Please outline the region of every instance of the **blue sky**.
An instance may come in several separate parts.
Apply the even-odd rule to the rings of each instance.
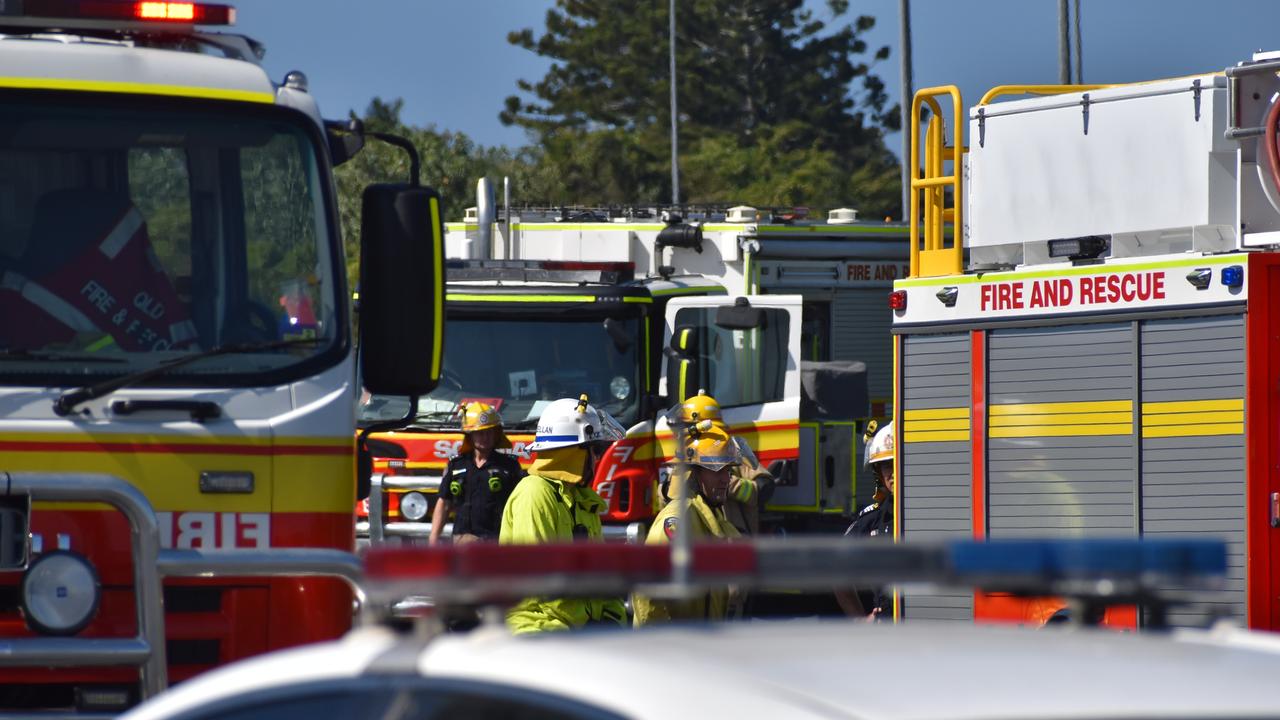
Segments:
[[[411,123],[464,132],[482,144],[524,145],[525,138],[521,130],[502,126],[497,117],[505,97],[515,92],[516,79],[540,79],[549,62],[506,43],[507,31],[528,27],[540,30],[551,0],[226,0],[238,7],[238,30],[263,41],[269,49],[264,64],[276,81],[293,68],[306,72],[324,113],[330,117],[344,116],[349,108],[362,111],[373,96],[405,98],[404,118]],[[1280,50],[1280,0],[1082,0],[1083,78],[1085,82],[1126,82],[1220,70],[1246,58],[1258,48]],[[1057,0],[912,0],[914,86],[958,84],[970,104],[993,84],[1052,83],[1058,79]],[[852,0],[851,12],[875,16],[878,25],[864,37],[872,48],[890,44],[892,57],[875,67],[897,101],[899,95],[898,0]],[[816,13],[826,18],[825,1],[809,0]],[[897,151],[900,140],[896,134],[888,140]]]

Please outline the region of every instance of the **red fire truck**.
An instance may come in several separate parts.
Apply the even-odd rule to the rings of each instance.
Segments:
[[[1258,628],[1280,629],[1280,492],[1276,361],[1280,291],[1279,55],[1261,53],[1222,72],[1122,86],[1000,87],[966,110],[955,87],[923,89],[913,103],[912,276],[896,283],[892,298],[895,340],[895,415],[900,427],[898,533],[902,538],[1058,536],[1220,536],[1229,542],[1230,571],[1221,589],[1196,594],[1171,617],[1176,625],[1224,615]],[[899,609],[906,618],[1042,621],[1062,604],[997,595],[907,593]],[[1142,625],[1141,611],[1112,614],[1114,625]],[[942,238],[940,225],[955,220],[955,242]],[[922,109],[932,117],[922,130]]]
[[[338,580],[292,577],[286,562],[297,548],[351,550],[354,541],[356,368],[332,168],[358,150],[365,138],[357,124],[324,122],[300,72],[273,83],[258,63],[264,48],[249,38],[207,30],[233,22],[232,7],[194,3],[27,0],[0,7],[0,430],[0,711],[87,710],[113,712],[201,670],[267,650],[340,635],[351,624],[353,593]],[[362,324],[363,384],[377,391],[410,395],[430,391],[441,365],[443,232],[436,196],[412,183],[372,186],[364,191],[362,273],[380,278],[362,298],[367,308],[419,306],[413,317],[384,312]],[[251,548],[260,565],[217,579],[172,579],[202,573],[200,563],[217,563],[217,551]]]

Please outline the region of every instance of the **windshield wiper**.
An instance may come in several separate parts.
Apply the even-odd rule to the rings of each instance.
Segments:
[[[458,419],[458,415],[456,410],[435,410],[419,412],[414,419],[408,426],[410,428],[425,428],[432,429],[444,426],[453,427],[460,426]],[[454,421],[451,423],[447,421]]]
[[[146,369],[107,380],[97,384],[78,388],[64,392],[53,402],[53,411],[60,416],[69,415],[79,404],[102,397],[124,387],[140,383],[163,375],[173,370],[206,358],[227,354],[269,350],[301,345],[312,345],[328,341],[322,338],[302,338],[276,341],[225,345],[181,356]]]
[[[95,363],[105,363],[118,364],[128,362],[126,358],[116,357],[95,353],[80,353],[9,348],[0,350],[0,361],[21,361],[28,360],[51,361],[69,361]]]

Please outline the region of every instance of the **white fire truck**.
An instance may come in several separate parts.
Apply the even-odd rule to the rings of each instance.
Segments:
[[[235,11],[226,5],[98,0],[25,0],[0,4],[0,662],[0,712],[93,711],[113,713],[201,670],[267,650],[338,636],[351,625],[353,593],[337,579],[293,575],[348,574],[342,558],[354,543],[356,369],[332,167],[357,151],[365,138],[357,125],[324,122],[300,72],[273,83],[258,63],[264,48],[252,39],[206,29],[231,24]],[[362,252],[366,307],[376,311],[361,326],[364,384],[375,391],[411,395],[431,390],[441,362],[443,233],[437,196],[414,179],[408,184],[373,185],[364,192]],[[412,316],[383,311],[409,303],[419,308]]]
[[[1142,535],[1218,535],[1230,541],[1228,586],[1194,598],[1203,606],[1257,628],[1280,629],[1280,486],[1277,406],[1280,270],[1279,54],[1259,54],[1222,72],[1121,86],[1000,87],[966,110],[955,87],[922,90],[913,103],[912,276],[897,282],[891,299],[895,355],[895,415],[900,427],[898,532],[901,538]],[[935,595],[907,592],[899,609],[904,616],[1038,622],[1061,606],[1050,599],[1030,601],[989,594]],[[1116,625],[1142,624],[1134,608],[1108,617]],[[937,230],[945,220],[962,229],[950,243]],[[922,108],[934,118],[922,132]]]
[[[551,399],[585,393],[633,430],[598,471],[594,487],[611,503],[604,519],[614,532],[646,522],[654,513],[653,480],[664,457],[671,457],[671,434],[663,414],[676,401],[704,389],[722,404],[728,423],[751,443],[763,465],[778,463],[780,481],[766,507],[766,518],[790,530],[844,527],[849,513],[867,502],[873,487],[859,480],[862,424],[869,415],[885,418],[890,394],[889,318],[883,311],[883,296],[906,271],[906,224],[857,221],[855,210],[834,210],[827,222],[812,222],[744,207],[675,217],[655,209],[500,210],[491,202],[486,181],[481,181],[480,204],[463,223],[447,223],[449,351],[442,383],[422,404],[415,428],[375,437],[386,494],[370,497],[390,534],[427,534],[427,508],[422,496],[432,493],[445,462],[458,445],[456,407],[468,399],[498,402],[517,451],[529,440],[539,412]],[[717,325],[717,316],[737,303],[748,303],[763,325],[752,328]],[[870,400],[858,386],[862,379],[849,361],[866,363]],[[412,491],[413,516],[401,515],[399,499]],[[390,404],[383,412],[402,415],[403,404]],[[372,523],[375,541],[385,530]]]

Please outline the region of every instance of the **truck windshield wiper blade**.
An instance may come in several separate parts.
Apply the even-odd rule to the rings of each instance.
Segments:
[[[436,410],[430,411],[419,412],[408,427],[417,427],[434,428],[442,426],[448,426],[455,427],[459,426],[459,422],[458,415],[456,410]]]
[[[0,362],[32,360],[45,361],[71,361],[93,363],[105,363],[118,364],[127,362],[128,359],[95,353],[80,353],[9,348],[0,350]]]
[[[178,357],[143,370],[113,378],[93,385],[78,388],[64,392],[53,402],[53,411],[60,416],[69,415],[79,404],[102,397],[124,387],[147,381],[176,369],[206,358],[227,354],[270,350],[301,345],[313,345],[327,340],[320,338],[306,338],[265,342],[224,345]]]

